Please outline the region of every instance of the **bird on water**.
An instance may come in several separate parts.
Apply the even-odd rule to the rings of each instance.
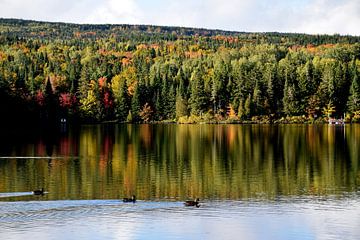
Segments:
[[[135,203],[136,201],[136,196],[134,195],[133,194],[131,198],[123,198],[123,202],[131,202]]]
[[[194,199],[196,200],[189,200],[185,201],[184,205],[187,206],[196,206],[198,208],[200,207],[199,200],[199,198]]]
[[[39,189],[35,190],[33,192],[34,195],[44,195],[44,188]]]

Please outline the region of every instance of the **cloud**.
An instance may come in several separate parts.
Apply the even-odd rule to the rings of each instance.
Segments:
[[[147,21],[151,20],[152,24],[164,25],[164,23],[168,25],[208,28],[219,28],[223,29],[234,30],[239,27],[238,23],[241,22],[245,23],[251,16],[253,11],[255,11],[259,1],[254,0],[252,1],[247,0],[243,1],[230,0],[226,1],[220,0],[196,1],[186,0],[173,0],[175,1],[170,1],[162,6],[160,11],[152,12],[147,11],[148,16],[146,18]]]
[[[136,24],[141,23],[141,19],[144,14],[140,8],[135,0],[105,0],[102,5],[98,7],[91,11],[89,17],[85,18],[86,22],[91,23],[114,23],[112,24],[127,23]]]
[[[0,0],[0,14],[2,17],[25,18],[29,19],[38,18],[49,19],[48,15],[49,11],[52,14],[59,14],[61,10],[62,10],[67,6],[58,1],[54,1],[49,4],[48,1],[42,0],[25,1],[17,0]]]
[[[9,17],[53,21],[59,21],[81,23],[118,23],[164,25],[207,28],[242,31],[261,32],[275,31],[284,32],[319,33],[334,33],[360,35],[360,0],[232,0],[201,0],[197,1],[189,0],[154,0],[150,1],[146,0],[52,0],[0,0],[0,17]]]
[[[246,0],[242,1],[232,0],[225,1],[221,0],[215,0],[201,1],[197,3],[187,0],[181,1],[173,1],[159,17],[155,19],[156,23],[162,24],[166,22],[172,25],[190,26],[212,28],[241,31],[264,32],[274,31],[285,32],[316,33],[322,33],[333,34],[335,33],[360,35],[360,1],[356,0],[316,0],[312,1],[308,0],[275,0],[271,1],[261,0]]]
[[[300,31],[311,33],[327,33],[334,34],[332,33],[351,34],[360,35],[360,1],[355,0],[335,1],[316,0],[313,4],[307,6],[303,15],[303,19],[300,19],[298,29]]]

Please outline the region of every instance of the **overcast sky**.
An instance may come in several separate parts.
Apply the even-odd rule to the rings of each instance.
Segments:
[[[17,18],[37,20],[79,23],[86,23],[143,24],[207,28],[240,31],[263,32],[275,31],[281,32],[320,33],[335,34],[333,33],[360,35],[360,0],[226,0],[117,0],[0,0],[0,18]]]

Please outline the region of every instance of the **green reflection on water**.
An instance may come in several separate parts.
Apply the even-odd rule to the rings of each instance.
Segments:
[[[0,192],[26,192],[43,186],[50,193],[41,198],[32,196],[12,198],[13,200],[42,199],[113,199],[136,194],[139,199],[150,199],[159,200],[172,198],[183,199],[196,196],[202,199],[219,199],[274,198],[280,195],[318,195],[339,194],[358,190],[360,176],[358,167],[359,163],[359,146],[360,126],[356,125],[336,126],[320,125],[281,125],[277,126],[267,125],[92,125],[73,129],[64,134],[50,137],[36,137],[25,143],[2,143],[0,165]]]

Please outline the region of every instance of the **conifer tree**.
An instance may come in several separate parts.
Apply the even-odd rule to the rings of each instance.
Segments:
[[[201,67],[197,67],[194,71],[191,77],[191,82],[192,86],[191,89],[190,104],[191,110],[191,114],[199,116],[204,113],[207,109],[208,104],[207,97],[205,92],[203,76],[202,74]]]
[[[294,115],[296,115],[297,111],[296,96],[295,97],[296,92],[294,84],[289,83],[288,79],[286,79],[284,87],[284,94],[283,101],[284,113],[289,116]]]
[[[139,116],[141,109],[141,98],[140,100],[141,92],[141,88],[138,84],[136,87],[135,85],[134,93],[131,100],[131,109],[132,119],[135,123],[136,122],[140,121],[140,116]]]
[[[350,89],[350,94],[347,105],[349,113],[353,113],[360,110],[360,85],[359,81],[358,74],[355,74],[353,78],[352,83]]]
[[[121,77],[120,75],[116,75],[112,80],[112,87],[115,99],[115,101],[116,107],[115,105],[116,116],[120,122],[125,121],[130,109],[130,100],[128,92],[128,88],[127,86],[126,79]]]

